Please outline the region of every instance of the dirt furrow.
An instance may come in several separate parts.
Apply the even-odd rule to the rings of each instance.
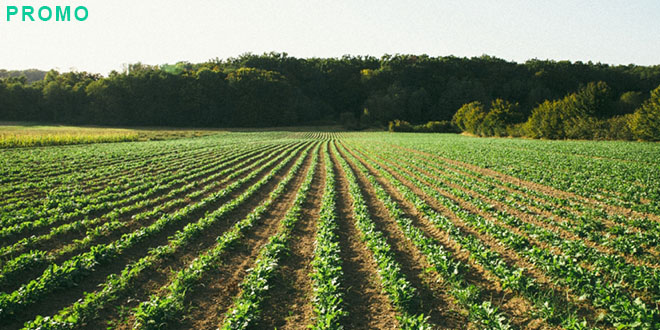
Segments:
[[[544,200],[537,196],[530,194],[522,189],[515,189],[500,183],[490,182],[483,178],[469,173],[466,169],[461,167],[457,168],[453,168],[442,164],[444,162],[439,162],[434,164],[443,168],[436,170],[453,175],[447,172],[454,172],[458,174],[488,185],[492,185],[507,192],[518,194],[539,203],[545,204],[549,204],[554,207],[561,208],[566,207]],[[564,217],[553,213],[547,210],[539,208],[531,203],[520,203],[532,212],[550,219],[557,219],[563,222],[572,222],[573,220]],[[613,228],[621,225],[611,220],[604,217],[598,217],[598,220],[607,228]],[[643,264],[652,267],[659,267],[657,265],[633,256],[625,255],[626,258],[631,258],[632,262]],[[544,223],[544,226],[553,228],[563,233],[562,235],[576,236],[569,232],[564,229],[551,223]],[[610,253],[619,253],[610,248],[600,244],[587,242],[587,244],[594,244],[594,247]],[[584,212],[571,207],[570,212],[579,217],[584,216]],[[642,229],[631,226],[624,226],[628,229],[635,233],[642,232]],[[427,162],[431,157],[427,156],[422,158],[418,154],[410,153],[414,157]],[[658,258],[658,252],[654,249],[646,251],[655,258]],[[605,234],[617,237],[617,235],[609,232]],[[517,185],[514,187],[523,187]]]
[[[13,244],[24,238],[32,236],[38,236],[47,234],[57,227],[78,221],[85,218],[92,219],[104,216],[108,214],[114,209],[121,208],[135,203],[135,201],[126,201],[133,196],[124,196],[117,200],[109,200],[106,202],[118,202],[113,209],[97,210],[86,215],[77,215],[65,221],[59,220],[42,227],[23,231],[3,240],[2,244],[3,246]],[[166,190],[154,192],[144,198],[152,199],[167,195],[170,190],[176,189],[186,184],[187,183],[179,183]],[[231,166],[236,163],[235,157],[231,157],[222,164],[218,163],[213,166],[222,166],[216,170],[220,171],[228,166]],[[190,179],[192,180],[196,180],[213,174],[209,174],[200,174]],[[144,193],[149,189],[143,188],[139,191],[133,193],[135,195]],[[179,178],[170,179],[170,181],[176,180],[186,176],[186,173],[181,173]],[[150,173],[149,176],[156,178],[158,174],[156,173]],[[57,240],[57,242],[61,242],[63,240]],[[179,171],[177,168],[174,172]]]
[[[555,304],[560,307],[568,307],[569,303],[577,308],[578,315],[587,319],[593,322],[598,312],[594,310],[592,306],[580,301],[578,297],[568,293],[571,291],[567,288],[556,284],[534,265],[509,248],[505,247],[501,242],[491,236],[478,231],[465,223],[458,216],[434,199],[415,186],[415,185],[391,169],[394,166],[417,178],[423,184],[430,187],[434,187],[417,175],[397,165],[390,163],[385,164],[380,160],[370,158],[389,171],[395,177],[430,205],[436,211],[446,216],[457,226],[464,232],[477,238],[484,243],[485,246],[501,255],[503,261],[510,266],[522,267],[524,270],[524,274],[535,279],[540,287],[553,293],[553,299],[556,299]],[[533,303],[521,297],[512,303],[503,304],[508,308],[516,315],[521,315],[514,309],[519,309],[527,314],[534,310]],[[458,202],[461,207],[473,213],[479,214],[475,207],[464,202],[452,195],[438,189],[433,188],[444,196]],[[538,324],[544,321],[536,319],[532,317],[529,324]],[[530,317],[530,314],[523,317]]]
[[[91,241],[91,245],[87,245],[83,247],[76,247],[76,239],[85,237],[86,232],[73,232],[45,242],[39,246],[44,251],[50,251],[52,256],[56,256],[52,263],[58,264],[72,257],[89,249],[90,246],[101,244],[107,244],[121,238],[122,235],[130,233],[150,225],[157,220],[163,214],[175,212],[187,205],[196,203],[216,192],[241,179],[250,174],[250,170],[225,183],[224,183],[193,199],[187,198],[182,203],[178,203],[169,207],[155,215],[141,221],[136,220],[131,216],[147,209],[143,208],[138,211],[123,215],[119,220],[126,221],[127,226],[112,231]],[[20,282],[14,283],[7,285],[1,286],[0,289],[10,292],[16,290],[24,283],[35,278],[43,273],[49,264],[44,264],[40,266],[28,269],[19,276],[14,277],[24,279]],[[246,187],[259,180],[268,173],[270,169],[277,165],[273,165],[263,170],[258,176],[233,193],[217,202],[218,203],[229,200],[239,195],[242,190]],[[277,153],[271,157],[267,156],[261,157],[270,159],[277,157]],[[176,197],[161,201],[161,204],[176,198]],[[202,189],[206,186],[199,186],[194,189]]]
[[[424,257],[405,236],[394,219],[390,217],[385,205],[379,200],[374,189],[366,177],[362,174],[348,157],[340,149],[340,156],[346,160],[356,174],[356,178],[364,196],[369,212],[378,230],[383,233],[395,256],[396,260],[402,267],[402,272],[415,288],[419,295],[414,303],[421,312],[428,316],[431,323],[448,329],[457,329],[463,327],[467,324],[467,320],[459,314],[460,308],[453,304],[453,298],[447,294],[446,289],[439,285],[434,277],[433,279],[425,270],[431,266],[426,262]]]
[[[196,244],[184,247],[166,260],[162,260],[151,267],[140,278],[139,282],[129,295],[121,297],[114,305],[119,307],[106,308],[100,312],[100,317],[89,323],[86,328],[91,330],[111,325],[116,329],[131,329],[134,320],[130,311],[142,302],[148,300],[151,295],[162,293],[163,287],[171,281],[170,275],[189,264],[202,253],[213,246],[217,238],[237,221],[244,218],[248,214],[266,198],[287,173],[295,160],[288,166],[258,193],[250,198],[245,204],[223,216],[226,221],[222,221],[206,231],[196,240]],[[305,159],[309,163],[309,156]]]
[[[537,209],[533,206],[524,204],[525,207],[536,213],[534,214],[527,213],[484,195],[478,192],[444,180],[443,183],[452,188],[462,191],[474,198],[478,198],[504,212],[514,216],[527,223],[530,223],[550,231],[553,231],[564,239],[572,241],[581,241],[587,246],[597,250],[601,253],[613,255],[617,255],[625,259],[628,264],[639,266],[644,266],[657,269],[658,265],[652,264],[623,253],[618,252],[613,249],[593,242],[587,239],[582,238],[557,226],[553,226],[546,222],[537,219],[535,214],[542,214],[542,211]],[[414,164],[409,164],[416,172],[424,174],[428,176],[435,176],[434,173],[429,172]],[[565,221],[571,221],[554,215],[547,215],[551,218],[563,219]],[[483,216],[491,218],[491,220],[498,222],[498,220],[484,214]],[[528,238],[532,241],[537,241],[536,239]],[[512,230],[518,231],[517,227]]]
[[[552,187],[510,176],[494,170],[447,158],[421,151],[402,147],[395,145],[389,145],[392,147],[410,152],[427,155],[451,164],[469,169],[475,172],[496,178],[501,181],[506,182],[536,190],[548,195],[560,198],[568,198],[577,200],[587,205],[597,205],[613,215],[621,215],[631,217],[645,217],[656,221],[660,221],[660,216],[653,214],[636,211],[631,209],[619,206],[607,204],[598,200],[573,193],[560,190]]]
[[[559,247],[553,246],[539,239],[530,235],[517,227],[505,223],[496,217],[476,207],[463,199],[454,196],[451,198],[458,202],[462,207],[467,209],[471,212],[479,215],[503,227],[519,236],[523,237],[533,244],[549,251],[556,255],[566,255]],[[443,181],[444,184],[451,188],[459,190],[474,198],[480,199],[508,215],[512,215],[527,223],[530,223],[543,228],[548,229],[544,222],[542,222],[530,215],[510,207],[479,193],[449,182]],[[639,261],[606,248],[601,247],[587,240],[583,240],[572,235],[559,231],[558,235],[567,241],[582,241],[586,245],[597,250],[602,253],[622,256],[628,264],[637,265],[643,265]],[[647,303],[652,304],[653,299],[646,292],[639,292],[629,289],[628,291],[635,294],[641,298]],[[421,173],[428,176],[434,175],[416,166],[411,165],[414,172]],[[594,270],[594,266],[585,261],[578,264],[583,268],[592,271]]]
[[[200,286],[202,286],[191,295],[187,295],[185,304],[190,308],[187,314],[178,324],[170,326],[171,329],[217,329],[221,322],[223,316],[231,306],[234,298],[240,291],[239,285],[255,261],[262,246],[267,243],[268,239],[277,232],[280,222],[293,204],[298,190],[305,178],[305,174],[311,167],[311,151],[299,173],[289,184],[284,193],[265,214],[258,225],[247,231],[239,243],[224,256],[222,264],[216,269],[211,271]],[[243,218],[266,198],[275,185],[257,196],[241,216],[232,216],[234,222]],[[279,182],[286,174],[288,169],[277,176],[275,182]],[[214,242],[219,233],[211,237]],[[199,253],[190,256],[191,260]],[[133,324],[130,318],[127,324]]]
[[[334,153],[331,153],[336,180],[337,198],[337,219],[339,223],[338,237],[341,250],[341,254],[345,279],[343,285],[346,293],[345,300],[348,317],[344,318],[346,329],[396,329],[398,325],[395,311],[385,295],[382,291],[382,287],[379,281],[376,266],[369,250],[360,239],[360,235],[354,223],[355,221],[352,215],[352,202],[347,181]]]
[[[112,174],[101,177],[92,176],[88,179],[84,177],[84,188],[86,193],[91,193],[88,187],[96,187],[104,184],[114,179],[126,176],[130,176],[136,174],[133,172],[141,171],[144,173],[148,173],[151,171],[150,166],[154,163],[158,162],[160,156],[165,155],[166,154],[161,154],[148,159],[116,160],[114,164],[104,165],[102,169],[109,168],[117,164],[137,161],[145,163],[127,170],[115,171]],[[194,157],[204,156],[213,154],[214,151],[207,147],[208,150],[196,153],[191,152],[183,157],[171,160],[172,163],[185,163],[186,159]],[[65,175],[82,171],[87,171],[70,167],[67,167]],[[45,178],[52,179],[58,175],[49,174],[49,175],[43,177],[42,180],[31,180],[26,182],[37,182],[41,181]],[[35,191],[31,196],[37,198],[42,197],[45,192],[41,191]],[[163,166],[158,163],[157,168],[161,168]],[[90,168],[99,169],[97,165]],[[168,152],[169,153],[178,153],[178,151]],[[22,181],[23,185],[26,181]]]
[[[235,198],[268,173],[270,167],[225,198],[191,214],[183,221],[170,227],[158,234],[124,251],[118,259],[98,267],[90,274],[66,290],[57,290],[21,313],[16,315],[9,328],[14,328],[37,315],[51,315],[62,308],[71,304],[88,292],[96,290],[98,285],[104,283],[108,275],[120,273],[126,265],[145,256],[148,250],[167,243],[169,237],[189,223],[196,221],[207,212],[217,209],[221,205]],[[282,178],[282,173],[286,173],[293,165],[296,157],[293,158],[275,178],[261,189],[244,207],[255,206],[274,188],[278,180]],[[196,245],[188,247],[185,251],[197,251],[203,246],[212,244],[220,233],[231,224],[240,219],[228,218],[230,220],[220,226],[220,230],[210,230],[207,235],[200,239]],[[187,262],[194,257],[187,260],[183,257],[171,259],[175,262]]]
[[[370,164],[363,160],[366,156],[352,149],[352,154],[364,164],[402,209],[414,225],[422,229],[426,234],[435,239],[457,260],[470,267],[471,271],[464,276],[467,282],[481,289],[481,300],[493,302],[493,306],[497,306],[510,317],[511,323],[521,329],[550,329],[551,327],[542,320],[531,316],[530,313],[533,307],[530,302],[510,291],[502,289],[499,279],[481,266],[473,261],[469,253],[451,239],[447,232],[439,229],[431,224],[423,213],[418,212],[414,205],[405,199],[397,189],[393,187],[389,181],[381,175]],[[424,194],[399,176],[395,175],[399,180],[418,194]],[[376,162],[381,166],[386,167],[380,162]]]
[[[288,254],[282,258],[278,273],[274,277],[272,286],[269,292],[269,296],[262,306],[268,306],[263,313],[262,318],[255,328],[272,329],[288,329],[292,330],[303,329],[311,323],[314,313],[311,303],[312,291],[312,285],[309,275],[313,271],[311,263],[314,256],[314,248],[317,222],[325,185],[325,178],[324,153],[319,151],[318,166],[306,201],[303,210],[301,218],[295,226],[289,241]]]

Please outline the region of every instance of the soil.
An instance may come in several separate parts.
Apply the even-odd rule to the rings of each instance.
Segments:
[[[432,274],[426,271],[430,266],[426,261],[424,256],[417,249],[405,236],[394,219],[390,217],[386,206],[379,200],[373,187],[366,177],[360,172],[352,161],[346,156],[345,151],[340,150],[340,156],[346,159],[355,174],[364,197],[372,219],[376,225],[376,229],[383,233],[395,256],[395,260],[401,265],[401,269],[407,279],[417,291],[418,295],[413,303],[417,310],[412,312],[422,313],[429,317],[429,322],[444,329],[457,329],[464,328],[468,323],[461,308],[455,305],[452,297],[447,294],[447,287],[439,285],[437,279],[439,275],[436,273]]]
[[[396,166],[390,163],[386,164],[380,160],[372,159],[419,196],[435,210],[449,219],[464,232],[477,238],[483,242],[485,246],[501,255],[502,259],[507,265],[525,268],[525,274],[536,279],[542,288],[554,292],[555,296],[562,297],[564,293],[563,288],[557,286],[541,272],[536,270],[534,266],[519,256],[513,251],[504,247],[501,243],[487,235],[474,230],[451,211],[429,196],[389,167]],[[499,280],[481,267],[471,263],[470,265],[484,272],[479,277],[490,280],[491,285],[479,285],[480,289],[486,290],[481,298],[490,301],[511,317],[511,322],[524,328],[539,329],[553,328],[552,326],[530,314],[534,309],[533,303],[526,299],[508,290],[502,290]],[[433,228],[425,232],[446,242],[453,240],[443,231],[436,228],[422,215],[423,221]],[[445,246],[452,247],[450,251],[461,251],[453,242]],[[455,256],[469,259],[469,252],[455,254]],[[472,211],[468,205],[461,204],[463,208]],[[419,178],[422,183],[431,186],[420,178]],[[475,278],[469,278],[468,281],[475,281]],[[415,174],[405,171],[409,174]]]
[[[123,252],[118,259],[98,267],[88,275],[78,280],[76,286],[63,290],[57,290],[33,305],[24,312],[15,315],[11,323],[6,325],[8,329],[16,328],[36,315],[51,315],[60,309],[73,303],[82,297],[84,293],[96,290],[100,284],[104,283],[108,275],[120,273],[126,265],[145,256],[148,250],[167,243],[169,237],[188,223],[196,221],[207,212],[214,210],[225,202],[219,201],[191,214],[187,219],[166,229],[150,238]],[[187,253],[191,256],[177,255],[169,260],[180,265],[184,265],[195,257],[201,248],[208,247],[212,245],[220,234],[234,222],[229,221],[204,232],[197,245],[184,249],[183,253]],[[279,175],[266,185],[242,207],[233,212],[248,214],[247,207],[258,205],[276,185],[277,181],[283,176]],[[263,173],[238,189],[223,200],[229,201],[237,196],[268,173],[268,168]],[[291,160],[280,173],[286,173],[295,161]],[[239,220],[243,218],[234,218],[230,215],[226,218]],[[164,269],[168,269],[172,266],[160,265]]]
[[[604,208],[609,214],[617,214],[632,217],[646,217],[660,222],[660,215],[651,214],[632,210],[621,206],[610,205],[594,199],[569,192],[564,191],[534,182],[525,180],[498,172],[494,170],[481,167],[467,163],[446,158],[420,151],[413,150],[393,145],[391,147],[428,155],[454,165],[460,166],[485,175],[495,177],[504,182],[508,182],[542,192],[549,195],[560,198],[568,198],[580,201],[587,204],[593,205],[597,205]]]
[[[106,244],[121,238],[122,235],[130,233],[141,228],[149,225],[158,220],[159,216],[152,217],[143,221],[139,222],[131,217],[138,212],[131,212],[121,217],[126,222],[126,226],[113,231],[92,241],[92,244],[84,248],[72,249],[64,253],[60,251],[70,247],[69,245],[60,246],[56,243],[65,243],[68,237],[72,242],[70,245],[76,246],[74,239],[84,237],[85,233],[70,233],[61,237],[57,240],[53,240],[46,242],[42,245],[50,246],[50,249],[44,251],[49,251],[49,255],[54,257],[51,263],[59,264],[76,255],[88,250],[89,246],[100,244]],[[0,289],[10,292],[18,289],[21,285],[34,279],[41,275],[48,265],[41,265],[23,272],[13,277],[22,279],[22,280],[2,286]],[[228,182],[223,183],[206,193],[201,195],[194,199],[187,199],[183,202],[166,209],[162,213],[173,213],[185,206],[199,201],[222,189],[234,182],[250,174],[249,171]],[[268,173],[269,169],[276,165],[273,165],[266,169],[248,184],[252,184]],[[235,192],[217,202],[221,202],[237,196],[241,192]],[[241,191],[244,190],[245,185],[237,190]],[[203,187],[195,187],[199,190]]]
[[[344,299],[348,316],[344,318],[344,328],[349,329],[395,329],[399,327],[395,311],[382,290],[382,286],[379,281],[376,266],[370,251],[360,239],[360,235],[354,223],[352,201],[344,173],[339,165],[335,154],[331,153],[336,180],[337,206],[337,219],[339,223],[338,238],[343,262],[344,278],[343,289],[346,294]]]
[[[285,191],[262,217],[258,224],[246,231],[245,236],[231,249],[227,251],[218,267],[207,274],[200,285],[187,295],[185,304],[189,310],[184,318],[177,323],[169,325],[169,329],[217,329],[222,322],[223,316],[231,307],[233,300],[240,292],[239,285],[245,277],[257,258],[261,248],[267,243],[268,239],[278,231],[280,222],[293,204],[297,191],[304,180],[305,174],[311,167],[311,153],[309,153],[300,171],[287,186]],[[228,217],[238,220],[242,219],[253,209],[269,196],[271,189],[267,189],[253,198],[253,202],[246,208],[245,215]],[[279,182],[285,175],[285,170],[272,181]],[[130,319],[125,323],[132,326],[132,319]],[[271,188],[275,189],[275,183]]]
[[[312,306],[312,283],[309,275],[314,271],[311,263],[314,257],[317,223],[325,186],[325,170],[323,153],[321,151],[314,178],[302,211],[302,217],[295,226],[289,240],[288,255],[282,258],[280,267],[273,281],[272,287],[269,291],[269,295],[264,302],[262,306],[269,306],[263,310],[262,319],[253,327],[259,329],[303,329],[313,321],[314,313]]]

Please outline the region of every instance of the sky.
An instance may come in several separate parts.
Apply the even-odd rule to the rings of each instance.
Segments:
[[[432,56],[448,56],[471,57],[486,54],[512,61],[523,62],[531,58],[621,64],[660,65],[660,1],[654,0],[534,0],[405,0],[336,0],[328,1],[306,0],[88,0],[68,1],[0,0],[0,69],[26,69],[30,68],[87,71],[106,74],[113,70],[121,71],[126,63],[164,64],[185,61],[196,63],[218,58],[235,57],[244,53],[284,52],[297,57],[339,57],[346,54],[380,56],[384,54],[426,54]],[[90,16],[85,22],[21,22],[17,16],[6,22],[7,5],[58,6],[86,6]]]

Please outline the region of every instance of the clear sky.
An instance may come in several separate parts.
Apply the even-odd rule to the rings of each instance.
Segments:
[[[73,68],[106,74],[112,70],[122,70],[122,64],[140,62],[151,64],[174,63],[178,61],[202,62],[216,57],[227,58],[250,52],[258,54],[271,51],[284,52],[297,57],[337,57],[345,54],[381,56],[386,53],[427,54],[433,56],[453,55],[470,57],[485,54],[520,62],[531,58],[627,64],[660,65],[660,0],[526,0],[336,0],[328,1],[306,0],[118,0],[0,1],[0,69],[54,68],[65,72]],[[90,11],[86,22],[21,22],[18,18],[6,21],[6,6],[20,4],[38,7],[46,5],[85,5]]]

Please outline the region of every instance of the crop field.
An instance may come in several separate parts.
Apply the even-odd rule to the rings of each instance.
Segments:
[[[77,126],[47,125],[25,122],[0,122],[0,148],[44,146],[99,143],[110,142],[121,142],[136,141],[159,140],[188,137],[194,137],[213,134],[217,134],[218,130],[202,130],[180,129],[173,130],[169,129],[138,129],[94,127]]]
[[[302,132],[228,132],[174,140],[0,149],[0,329],[583,329],[660,329],[660,145],[652,143],[488,139],[449,134]]]

